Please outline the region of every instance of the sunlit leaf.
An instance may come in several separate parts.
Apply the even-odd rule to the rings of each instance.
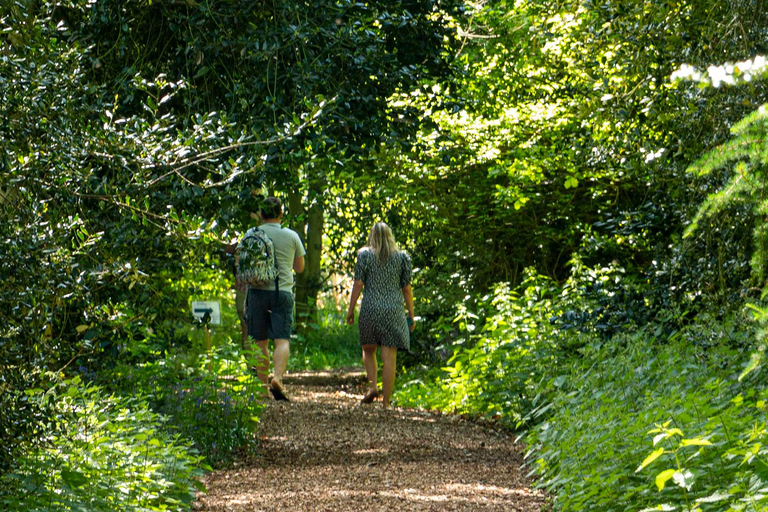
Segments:
[[[685,439],[681,440],[680,445],[683,446],[710,446],[713,444],[709,441],[704,439],[700,439]]]
[[[640,471],[646,467],[653,462],[665,452],[664,447],[660,447],[655,450],[649,455],[645,458],[641,464],[635,471],[636,473]]]
[[[676,469],[667,469],[658,474],[655,478],[655,483],[659,491],[662,491],[669,479],[673,478],[676,472]]]

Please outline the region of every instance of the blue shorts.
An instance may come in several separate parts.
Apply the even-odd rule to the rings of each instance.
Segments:
[[[291,292],[280,291],[276,295],[275,291],[249,289],[246,304],[246,319],[248,336],[257,341],[272,339],[290,339],[292,333],[293,313],[294,300]]]

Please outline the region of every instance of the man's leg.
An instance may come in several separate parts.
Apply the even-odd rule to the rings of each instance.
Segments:
[[[275,345],[273,356],[274,373],[271,385],[281,390],[283,389],[282,380],[287,367],[290,351],[290,343],[289,339],[284,339],[274,339]]]
[[[263,384],[264,394],[269,397],[267,390],[269,367],[268,339],[269,313],[267,301],[268,297],[259,290],[249,290],[245,306],[247,313],[246,319],[248,335],[244,340],[246,362],[255,370],[258,378]],[[252,347],[252,340],[256,343],[257,347]]]
[[[390,347],[382,346],[382,380],[383,402],[383,407],[387,410],[390,406],[390,400],[394,386],[396,365],[397,349],[396,347]]]
[[[273,356],[273,377],[271,385],[275,398],[279,400],[288,400],[283,393],[283,377],[287,367],[290,351],[290,338],[292,333],[293,311],[293,295],[289,292],[279,292],[281,293],[272,295],[272,301],[270,311],[270,327],[269,331],[270,337],[274,339],[275,344]],[[279,393],[273,391],[278,389]]]

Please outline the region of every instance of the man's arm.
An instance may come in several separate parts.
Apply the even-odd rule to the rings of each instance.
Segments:
[[[293,268],[296,273],[303,273],[305,266],[305,261],[304,257],[306,252],[300,238],[298,234],[294,233],[295,246],[294,247],[294,254],[299,256],[294,256]]]

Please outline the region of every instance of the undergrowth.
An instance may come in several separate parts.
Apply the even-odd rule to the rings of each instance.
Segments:
[[[626,323],[609,337],[582,321],[582,328],[564,328],[556,319],[568,318],[568,310],[592,311],[572,288],[559,289],[545,279],[532,276],[516,291],[502,286],[470,308],[460,308],[454,320],[458,340],[442,368],[407,370],[395,397],[400,404],[484,418],[520,432],[528,447],[527,463],[540,486],[552,495],[554,510],[647,511],[768,511],[768,391],[762,373],[765,334],[738,309],[732,315],[713,318],[704,314],[677,324],[672,310],[641,328]],[[768,313],[753,305],[754,315],[764,322]],[[606,282],[605,276],[595,275],[597,282]]]
[[[299,333],[291,342],[291,353],[288,364],[289,371],[324,370],[339,368],[360,367],[362,363],[357,324],[350,326],[345,323],[346,314],[330,306],[320,310],[318,316],[319,322],[311,328]]]
[[[768,472],[764,462],[768,451],[762,447],[766,440],[766,400],[768,392],[757,370],[739,380],[750,355],[742,349],[748,341],[749,329],[745,327],[735,338],[699,345],[700,337],[710,338],[714,325],[696,325],[683,331],[673,342],[658,343],[646,329],[618,336],[608,342],[590,344],[582,350],[581,356],[562,368],[563,384],[553,396],[551,413],[546,420],[531,430],[528,437],[530,462],[541,477],[540,485],[552,492],[558,509],[567,510],[597,509],[606,511],[633,510],[763,510],[766,505],[765,491],[768,486]]]
[[[152,411],[143,396],[123,397],[107,394],[99,387],[82,383],[78,377],[55,384],[47,390],[37,389],[27,391],[28,398],[50,412],[49,421],[40,433],[40,444],[23,449],[13,471],[3,475],[0,481],[0,502],[3,510],[48,511],[130,511],[189,510],[197,491],[204,489],[197,479],[209,468],[183,437],[170,433],[164,417]]]
[[[264,403],[261,399],[263,394],[260,382],[247,370],[245,359],[233,345],[225,345],[214,349],[210,354],[201,354],[196,357],[186,354],[167,357],[139,365],[118,366],[109,375],[111,388],[123,394],[132,394],[138,389],[145,394],[147,401],[154,410],[169,418],[168,428],[189,440],[210,465],[217,467],[226,466],[239,454],[253,450],[256,444],[255,432]]]

